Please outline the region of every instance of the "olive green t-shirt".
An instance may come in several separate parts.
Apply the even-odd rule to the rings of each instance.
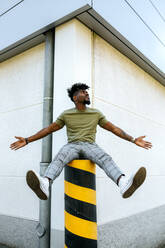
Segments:
[[[75,108],[73,108],[65,111],[57,118],[56,123],[62,128],[65,124],[67,129],[68,142],[76,142],[80,141],[93,143],[94,142],[95,142],[96,133],[96,129],[97,125],[98,125],[102,127],[108,122],[105,117],[99,110],[92,108],[86,108],[85,110],[81,110],[81,111]]]

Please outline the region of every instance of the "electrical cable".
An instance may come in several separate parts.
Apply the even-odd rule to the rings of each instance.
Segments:
[[[124,0],[127,4],[134,12],[144,24],[151,32],[157,39],[161,44],[162,45],[165,47],[165,44],[164,43],[157,35],[150,27],[143,19],[138,13],[127,0]]]
[[[156,11],[164,22],[165,22],[165,18],[163,16],[160,12],[159,10],[154,4],[151,0],[148,0]]]
[[[6,11],[1,14],[0,13],[0,17],[1,17],[11,10],[17,6],[22,2],[25,0],[22,0],[20,1],[10,8],[6,10]]]

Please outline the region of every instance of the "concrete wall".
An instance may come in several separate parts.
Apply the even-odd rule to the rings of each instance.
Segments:
[[[39,207],[38,200],[26,185],[25,176],[28,169],[33,168],[39,171],[39,165],[41,154],[41,141],[29,145],[17,151],[13,151],[9,149],[10,144],[17,140],[13,136],[19,136],[26,137],[31,135],[42,128],[43,84],[44,54],[44,43],[26,52],[0,64],[0,76],[1,80],[0,85],[0,115],[1,123],[0,136],[1,158],[0,181],[0,192],[1,198],[0,211],[0,215],[5,215],[34,220],[38,220],[38,215]]]
[[[127,174],[134,173],[141,165],[147,168],[148,177],[143,187],[130,199],[124,200],[120,196],[118,187],[97,167],[97,190],[98,212],[98,225],[114,220],[129,216],[164,204],[164,200],[161,194],[164,186],[164,157],[163,148],[164,142],[161,136],[164,136],[165,120],[164,114],[165,94],[165,88],[159,83],[97,35],[95,35],[87,28],[76,20],[74,20],[60,26],[56,29],[55,52],[55,71],[54,104],[54,121],[61,111],[74,106],[67,96],[66,88],[70,86],[72,82],[80,81],[91,85],[91,91],[93,106],[101,110],[109,120],[124,130],[129,134],[135,137],[146,135],[146,139],[150,140],[153,144],[152,150],[148,151],[121,139],[106,131],[98,127],[97,143],[111,155],[122,170]],[[63,207],[63,191],[57,191],[58,187],[63,190],[63,176],[61,175],[54,184],[52,215],[56,222],[52,221],[53,228],[59,229],[63,230]],[[65,128],[54,135],[54,146],[53,151],[55,155],[61,146],[66,142]],[[57,209],[53,210],[56,205]]]
[[[150,140],[153,144],[153,149],[148,151],[129,143],[98,127],[97,143],[108,152],[112,155],[114,159],[119,166],[126,174],[130,174],[134,172],[141,166],[146,166],[148,175],[146,181],[143,186],[132,198],[125,200],[121,198],[118,187],[97,167],[97,191],[98,213],[98,225],[100,225],[133,215],[159,206],[164,204],[163,192],[164,182],[164,173],[163,160],[164,162],[163,145],[164,142],[162,138],[165,125],[165,119],[163,113],[165,90],[160,84],[127,58],[120,53],[101,38],[93,33],[87,28],[77,21],[72,21],[60,26],[56,29],[55,52],[55,71],[54,104],[54,119],[65,109],[74,106],[67,96],[66,88],[73,83],[78,81],[88,83],[91,87],[91,91],[93,106],[100,109],[106,116],[111,121],[123,129],[132,136],[137,137],[143,135],[147,135],[146,139]],[[53,183],[52,218],[52,226],[53,230],[63,230],[63,174]],[[56,154],[61,146],[66,142],[65,128],[54,135],[53,153]]]
[[[56,29],[55,36],[55,65],[54,76],[55,74],[54,83],[54,121],[56,118],[63,110],[74,107],[74,106],[70,99],[67,95],[66,89],[76,82],[83,82],[87,83],[91,86],[91,78],[92,62],[91,58],[92,50],[92,42],[91,31],[86,27],[82,24],[76,20],[72,20],[72,21],[60,26]],[[52,195],[52,228],[56,230],[55,234],[56,238],[55,242],[57,242],[58,237],[56,235],[57,232],[59,236],[59,230],[64,231],[64,178],[62,173],[59,178],[54,181]],[[66,131],[65,127],[63,129],[53,135],[53,156],[57,153],[62,146],[67,142]],[[63,234],[61,234],[60,241],[63,242]],[[63,243],[58,243],[59,247],[63,247]]]
[[[163,195],[165,169],[164,164],[165,156],[163,148],[165,144],[165,118],[164,114],[165,98],[165,88],[141,69],[98,36],[95,34],[94,41],[94,88],[94,106],[102,110],[102,111],[110,121],[121,128],[134,137],[146,135],[146,140],[153,142],[153,148],[149,151],[132,144],[121,139],[106,131],[100,129],[97,137],[97,141],[107,152],[111,154],[114,159],[121,169],[127,174],[133,173],[141,166],[146,166],[148,175],[147,179],[143,187],[134,195],[129,199],[123,200],[118,192],[118,188],[111,182],[103,172],[99,168],[97,172],[98,214],[98,222],[99,224],[128,216],[164,204],[165,199]]]

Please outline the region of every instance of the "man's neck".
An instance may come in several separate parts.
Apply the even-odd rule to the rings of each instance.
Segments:
[[[81,103],[77,103],[79,104],[75,104],[76,109],[81,111],[82,110],[86,110],[86,105]]]

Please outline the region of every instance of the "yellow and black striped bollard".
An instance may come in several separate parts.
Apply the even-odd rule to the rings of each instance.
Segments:
[[[72,162],[65,166],[65,248],[97,248],[97,231],[96,208],[96,183],[95,168],[95,164],[88,160],[73,160]]]

